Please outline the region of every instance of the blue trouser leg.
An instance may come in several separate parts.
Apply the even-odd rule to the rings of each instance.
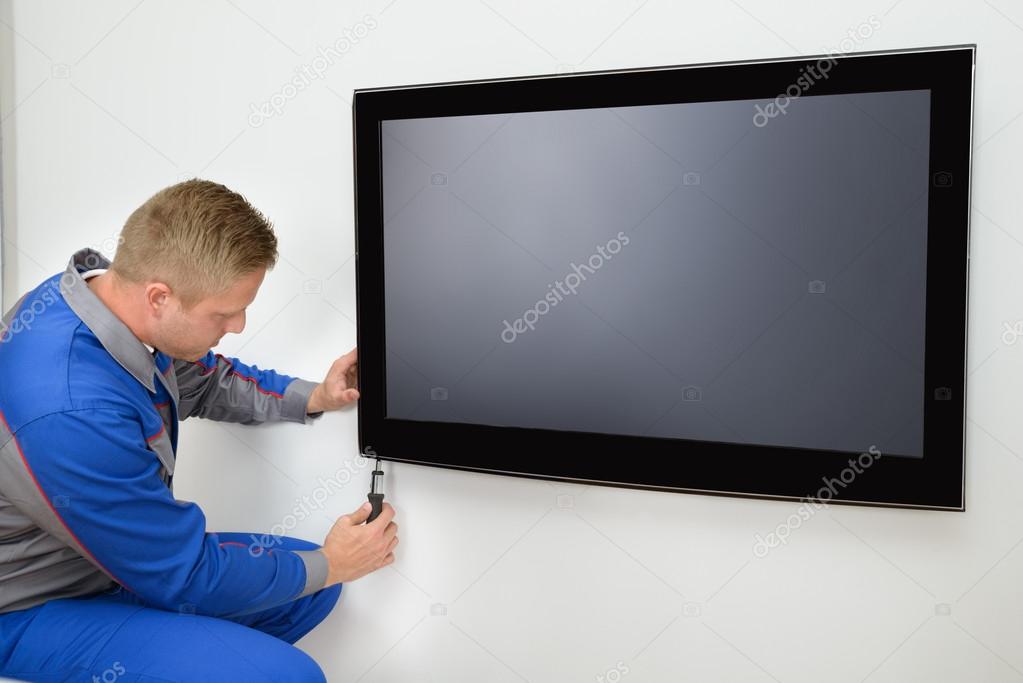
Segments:
[[[336,585],[271,609],[236,616],[218,617],[179,613],[149,607],[135,595],[125,590],[83,597],[53,600],[32,608],[0,615],[0,675],[28,681],[141,682],[170,681],[326,681],[316,661],[292,645],[331,612],[342,590]],[[302,550],[316,548],[316,544],[286,537],[274,537],[273,548]],[[222,542],[252,542],[249,534],[220,534]]]
[[[337,584],[281,606],[262,611],[235,616],[224,617],[274,636],[289,643],[294,643],[320,623],[335,606],[342,590],[342,584]],[[288,550],[309,550],[318,548],[320,544],[285,536],[270,536],[267,543],[267,537],[237,532],[218,532],[221,543],[242,543],[251,548],[253,552],[272,552],[277,548]]]

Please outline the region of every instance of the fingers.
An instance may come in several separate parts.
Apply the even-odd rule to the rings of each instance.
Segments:
[[[374,520],[365,526],[375,529],[383,529],[385,534],[393,526],[396,530],[397,525],[391,522],[395,514],[394,508],[388,503],[384,501],[380,515]],[[372,511],[371,505],[367,502],[353,512],[343,516],[348,521],[349,525],[359,525],[367,521]],[[396,532],[392,530],[391,535]]]
[[[380,515],[374,520],[370,522],[368,526],[386,530],[395,514],[394,508],[388,503],[384,501]]]
[[[345,372],[356,364],[357,360],[357,349],[354,349],[339,358],[336,362]]]
[[[336,360],[333,365],[329,374],[334,380],[330,382],[333,391],[339,400],[349,404],[361,398],[357,386],[358,385],[356,364],[357,360],[357,348],[353,350]]]
[[[383,554],[383,558],[378,566],[382,567],[394,561],[394,550],[400,541],[397,535],[397,525],[392,522],[385,533],[385,537],[386,548]]]
[[[372,509],[371,505],[367,502],[355,511],[345,516],[352,525],[356,525],[361,524],[366,521],[371,513]],[[385,507],[389,506],[385,502]],[[391,516],[393,517],[393,512]]]

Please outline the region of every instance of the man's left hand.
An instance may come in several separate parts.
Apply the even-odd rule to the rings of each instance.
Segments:
[[[334,361],[324,381],[315,388],[310,396],[307,406],[307,413],[311,414],[326,411],[336,410],[357,400],[360,395],[357,386],[357,348]]]

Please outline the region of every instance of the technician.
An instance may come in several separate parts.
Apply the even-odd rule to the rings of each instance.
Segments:
[[[337,360],[319,384],[212,353],[225,334],[244,330],[247,309],[279,253],[271,224],[240,195],[217,183],[194,179],[162,189],[131,214],[123,228],[113,263],[91,248],[74,253],[67,268],[28,292],[2,319],[0,343],[0,674],[28,681],[324,681],[319,665],[292,644],[323,620],[337,602],[343,585],[393,562],[398,536],[390,505],[370,524],[368,504],[338,519],[321,545],[285,536],[209,531],[200,506],[172,495],[179,422],[191,417],[246,424],[282,421],[305,423],[357,400],[355,349]]]

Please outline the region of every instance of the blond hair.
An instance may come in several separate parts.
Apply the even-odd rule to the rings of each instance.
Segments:
[[[187,307],[229,288],[241,277],[261,268],[272,269],[278,258],[277,243],[272,224],[241,195],[220,184],[200,179],[191,179],[160,190],[131,214],[122,229],[116,253],[110,269],[123,279],[135,283],[159,281],[168,285]]]

